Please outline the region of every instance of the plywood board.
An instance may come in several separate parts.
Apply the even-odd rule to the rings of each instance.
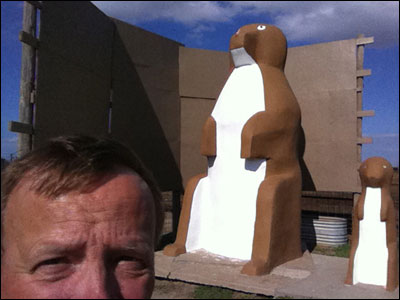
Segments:
[[[207,171],[207,159],[203,156],[200,155],[200,149],[201,133],[204,122],[211,113],[216,101],[207,99],[190,98],[182,97],[181,100],[181,112],[182,116],[181,127],[181,172],[183,180],[183,185],[186,186],[187,181],[192,177]]]
[[[146,98],[153,109],[165,138],[168,142],[176,164],[179,165],[180,155],[180,112],[179,89],[179,48],[181,44],[120,21],[113,19],[116,26],[116,31],[114,52],[113,79],[125,82],[127,78],[133,72],[137,74],[135,80],[139,80],[146,92]],[[133,101],[127,109],[135,109]],[[112,101],[119,101],[116,98]]]
[[[113,26],[107,17],[91,4],[87,2],[44,2],[41,14],[41,22],[40,45],[38,67],[37,94],[35,108],[36,113],[34,123],[35,130],[34,147],[41,145],[49,138],[60,135],[75,134],[106,135],[108,124],[108,109],[110,96],[112,43],[113,31]]]
[[[40,15],[40,48],[39,56],[44,56],[48,54],[43,47],[47,50],[55,53],[70,63],[98,74],[108,74],[110,77],[112,43],[114,27],[109,18],[92,4],[86,1],[48,1],[43,3],[43,8]]]
[[[179,168],[180,154],[180,109],[178,71],[178,56],[180,44],[122,22],[115,20],[116,30],[114,40],[112,77],[113,101],[111,132],[111,136],[123,142],[133,149],[152,172],[162,190],[182,190],[181,179]]]
[[[226,52],[186,48],[180,47],[179,64],[180,68],[179,72],[180,88],[180,95],[186,97],[198,98],[215,99],[217,98],[228,76],[229,70],[229,54]]]
[[[316,92],[312,94],[305,92],[296,95],[299,102],[301,102],[302,116],[302,123],[305,135],[306,142],[305,147],[304,160],[311,176],[316,190],[323,191],[358,191],[358,175],[357,171],[358,165],[356,147],[357,143],[356,132],[356,116],[355,90],[340,90],[338,91],[332,91]]]
[[[162,190],[181,190],[181,180],[178,166],[175,160],[169,144],[165,137],[164,133],[153,108],[150,103],[145,90],[139,81],[133,77],[128,81],[122,81],[116,80],[113,85],[114,89],[113,96],[112,123],[112,127],[111,136],[133,149],[141,159],[148,169],[150,169],[159,185]],[[174,147],[178,147],[177,143]]]
[[[289,48],[286,62],[285,73],[292,88],[295,94],[306,91],[312,94],[316,91],[356,89],[356,39],[347,40]]]

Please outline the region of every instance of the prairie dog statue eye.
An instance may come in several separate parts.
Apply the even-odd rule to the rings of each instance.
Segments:
[[[266,29],[266,26],[264,25],[260,25],[257,27],[258,28],[256,29],[261,31]]]

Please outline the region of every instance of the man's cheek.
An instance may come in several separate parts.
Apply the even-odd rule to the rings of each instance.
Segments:
[[[119,283],[123,297],[126,299],[147,299],[151,297],[154,287],[155,280],[154,279],[154,275],[146,274],[146,275],[133,279],[119,279]]]
[[[6,276],[1,278],[1,299],[13,299],[17,298],[32,299],[52,299],[60,297],[61,291],[57,291],[57,289],[50,288],[39,281],[34,280],[31,275],[19,274]]]

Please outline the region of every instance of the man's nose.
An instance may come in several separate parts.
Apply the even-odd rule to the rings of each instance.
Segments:
[[[80,299],[106,299],[113,298],[107,288],[107,284],[106,280],[107,276],[105,268],[102,265],[97,267],[89,267],[85,270],[79,274],[78,282],[74,290],[75,290],[73,298]]]

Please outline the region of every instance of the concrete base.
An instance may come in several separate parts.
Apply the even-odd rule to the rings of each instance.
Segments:
[[[346,275],[348,259],[343,258],[312,254],[305,252],[302,258],[297,259],[277,267],[270,274],[261,276],[248,276],[239,273],[246,261],[235,260],[220,256],[214,255],[204,251],[197,251],[193,253],[188,253],[175,257],[164,256],[161,251],[155,253],[155,277],[234,289],[238,291],[261,294],[269,296],[287,296],[295,298],[330,298],[343,299],[347,298],[354,299],[399,299],[399,291],[398,287],[394,292],[387,292],[384,288],[377,286],[358,284],[354,286],[345,286],[343,282]]]

